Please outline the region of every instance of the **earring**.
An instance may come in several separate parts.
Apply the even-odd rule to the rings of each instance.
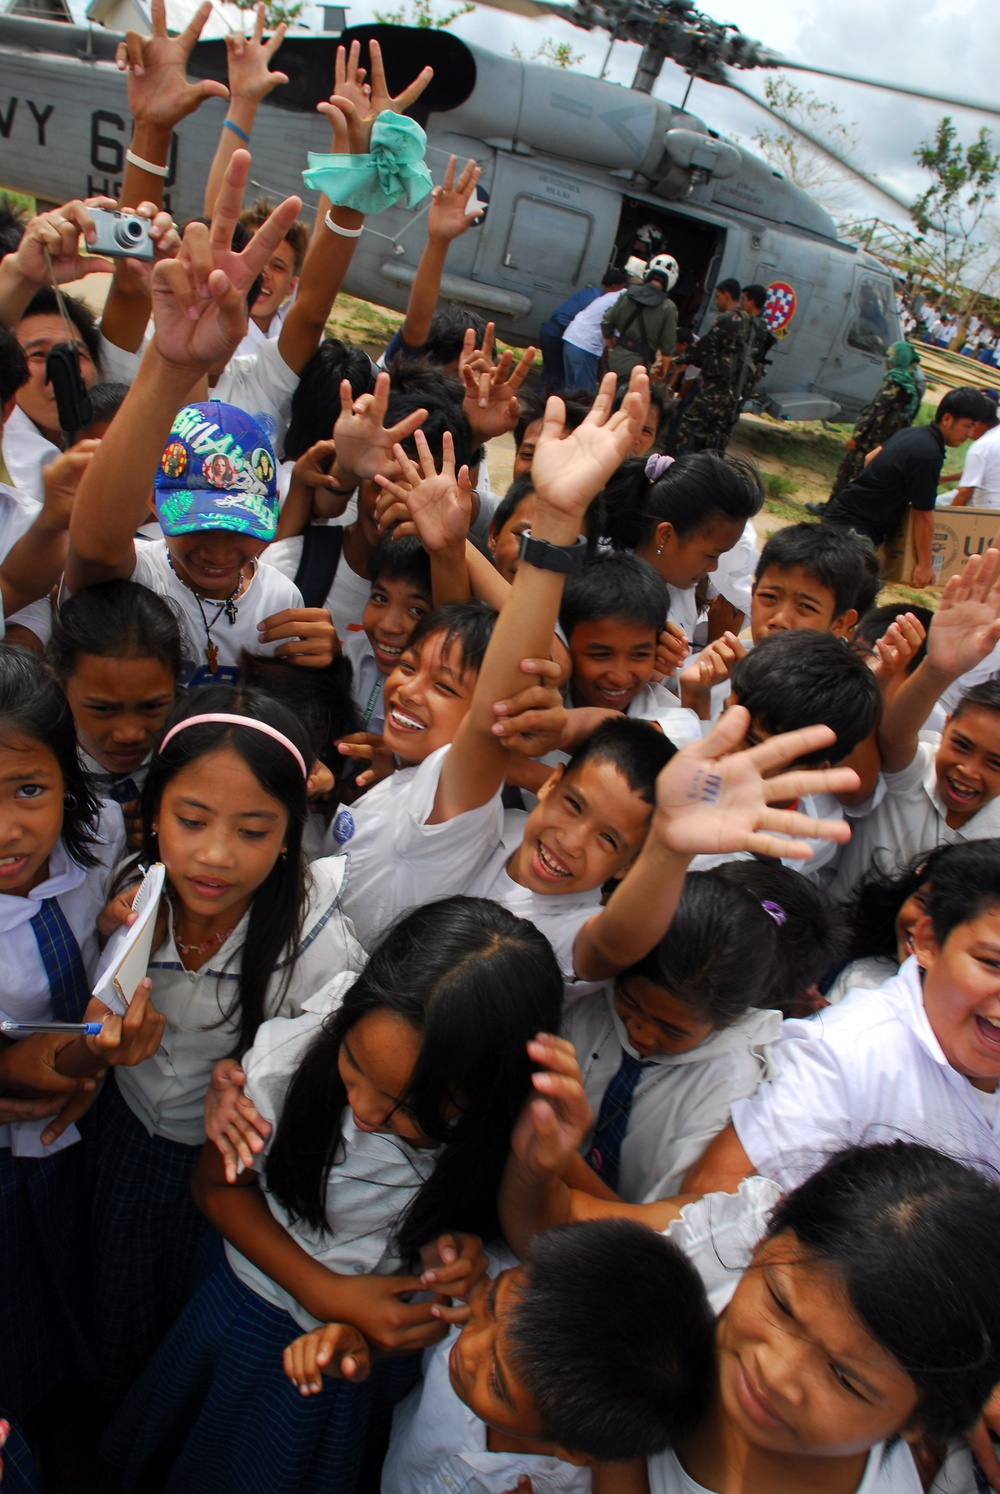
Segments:
[[[78,802],[75,796],[71,793],[67,792],[64,796],[64,808],[69,811],[75,810],[78,806]]]
[[[662,544],[657,547],[656,552],[658,556],[662,554],[663,547]]]
[[[280,851],[280,859],[284,860],[287,859],[287,847],[283,847]]]

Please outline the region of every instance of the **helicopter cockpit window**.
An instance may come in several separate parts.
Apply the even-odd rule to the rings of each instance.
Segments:
[[[515,203],[513,216],[502,262],[504,268],[516,270],[538,279],[575,284],[581,270],[592,227],[592,216],[568,209],[528,196],[519,196]]]
[[[862,278],[856,291],[854,317],[847,335],[848,344],[857,349],[880,356],[885,354],[890,340],[890,322],[888,312],[889,285],[874,279]]]

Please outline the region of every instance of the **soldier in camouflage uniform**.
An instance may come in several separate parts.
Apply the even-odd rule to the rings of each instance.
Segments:
[[[831,491],[831,498],[856,479],[864,469],[866,455],[886,442],[896,432],[910,425],[919,408],[921,396],[918,352],[915,347],[905,341],[891,344],[887,356],[888,371],[875,398],[862,412],[847,443],[847,451],[837,470]]]
[[[676,454],[706,449],[724,452],[739,410],[737,391],[744,360],[751,319],[740,307],[741,290],[738,280],[726,279],[716,289],[716,305],[720,314],[710,329],[689,352],[689,360],[702,368],[702,385],[683,418],[676,437]]]
[[[741,304],[742,309],[750,318],[748,337],[739,384],[737,388],[738,404],[751,395],[765,374],[769,361],[768,354],[775,344],[776,338],[767,325],[763,315],[767,296],[767,287],[754,283],[743,288]]]

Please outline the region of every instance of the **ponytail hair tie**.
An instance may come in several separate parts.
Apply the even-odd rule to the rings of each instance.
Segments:
[[[653,454],[647,460],[645,466],[645,475],[650,483],[655,483],[665,473],[675,460],[672,456],[667,455]]]
[[[787,919],[787,915],[784,909],[778,903],[771,901],[761,901],[761,908],[770,916],[779,927],[783,926]]]

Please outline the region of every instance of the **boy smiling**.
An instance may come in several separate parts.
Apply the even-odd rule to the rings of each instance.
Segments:
[[[920,732],[937,699],[953,682],[987,657],[1000,639],[1000,551],[993,549],[971,558],[961,576],[950,579],[928,632],[926,656],[886,702],[878,738],[887,793],[871,814],[856,822],[852,844],[845,849],[833,887],[835,895],[848,895],[874,861],[891,871],[920,853],[953,841],[1000,836],[1000,688],[992,681],[974,687],[961,696],[941,735]]]

